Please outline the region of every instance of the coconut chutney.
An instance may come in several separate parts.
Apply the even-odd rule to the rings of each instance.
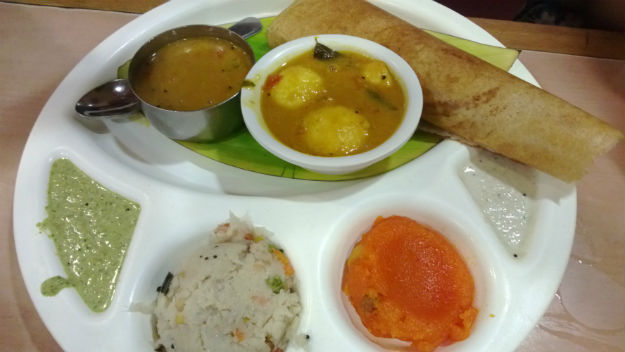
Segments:
[[[47,218],[37,225],[41,231],[46,232],[54,242],[59,260],[63,266],[67,278],[56,276],[45,281],[41,287],[42,295],[53,296],[66,287],[73,287],[91,310],[95,312],[101,312],[107,309],[113,297],[120,272],[140,211],[140,205],[109,190],[91,178],[67,159],[57,159],[51,166],[47,195]]]

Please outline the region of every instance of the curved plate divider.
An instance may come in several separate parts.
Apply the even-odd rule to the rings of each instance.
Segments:
[[[139,132],[128,124],[84,125],[73,118],[73,104],[85,91],[113,77],[117,68],[147,39],[165,29],[191,23],[228,23],[250,15],[261,17],[272,16],[288,5],[289,1],[219,0],[214,1],[186,0],[169,2],[138,18],[109,37],[84,58],[62,82],[44,107],[31,133],[21,161],[15,188],[14,229],[17,255],[28,291],[43,321],[65,351],[94,350],[149,351],[152,347],[149,317],[135,310],[135,304],[150,302],[165,273],[171,270],[190,247],[233,213],[239,216],[248,216],[255,225],[266,227],[291,258],[297,273],[304,306],[300,331],[311,334],[311,351],[350,350],[356,346],[365,351],[376,349],[349,319],[348,310],[341,300],[340,285],[342,263],[353,243],[378,215],[403,214],[421,221],[446,235],[466,258],[477,282],[476,304],[481,311],[471,338],[440,349],[446,351],[512,351],[535,324],[550,302],[565,269],[574,234],[575,214],[575,189],[539,172],[535,198],[538,205],[527,256],[519,260],[513,259],[497,241],[476,204],[471,200],[458,177],[458,168],[468,157],[468,148],[452,141],[444,141],[419,158],[385,174],[357,181],[319,182],[287,179],[251,173],[207,159],[157,134]],[[46,192],[49,168],[53,160],[60,156],[69,158],[92,177],[107,187],[141,203],[142,210],[111,307],[103,315],[89,312],[73,290],[67,289],[55,297],[43,297],[39,290],[40,284],[49,277],[62,273],[51,240],[37,232],[36,224],[45,218]],[[493,45],[501,44],[467,19],[432,1],[380,0],[374,2],[419,26]],[[533,78],[519,62],[510,71],[534,84]]]

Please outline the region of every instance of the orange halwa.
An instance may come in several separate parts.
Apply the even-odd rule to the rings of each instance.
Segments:
[[[386,218],[379,217],[369,232],[364,234],[353,250],[345,265],[342,289],[359,315],[364,326],[376,337],[391,338],[412,342],[411,347],[419,351],[432,351],[440,345],[462,340],[468,337],[478,312],[472,305],[474,297],[474,282],[468,267],[454,247],[444,236],[406,217],[393,216]]]

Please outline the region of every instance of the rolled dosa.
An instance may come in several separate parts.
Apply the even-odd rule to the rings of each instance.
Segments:
[[[424,95],[423,119],[464,141],[503,155],[541,170],[567,182],[579,180],[585,173],[595,157],[608,151],[623,136],[620,132],[589,114],[557,97],[438,39],[402,20],[363,0],[297,0],[276,17],[267,32],[268,44],[272,47],[300,37],[318,34],[347,34],[362,37],[379,43],[394,51],[406,60],[419,77]]]

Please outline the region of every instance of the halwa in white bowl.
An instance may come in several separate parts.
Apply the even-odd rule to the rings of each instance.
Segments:
[[[244,121],[250,133],[261,146],[276,156],[288,162],[309,170],[324,174],[346,174],[357,171],[373,164],[389,156],[399,149],[408,141],[415,131],[419,122],[423,105],[423,96],[419,80],[410,66],[396,53],[372,41],[353,36],[329,34],[305,37],[285,43],[273,49],[256,62],[245,79],[252,83],[245,85],[241,92],[241,107]],[[306,52],[311,51],[318,42],[338,52],[351,52],[384,62],[403,91],[405,102],[404,116],[395,132],[381,144],[374,148],[357,154],[342,156],[317,156],[304,153],[287,146],[278,140],[269,129],[263,117],[261,106],[262,89],[268,77],[286,63]]]

